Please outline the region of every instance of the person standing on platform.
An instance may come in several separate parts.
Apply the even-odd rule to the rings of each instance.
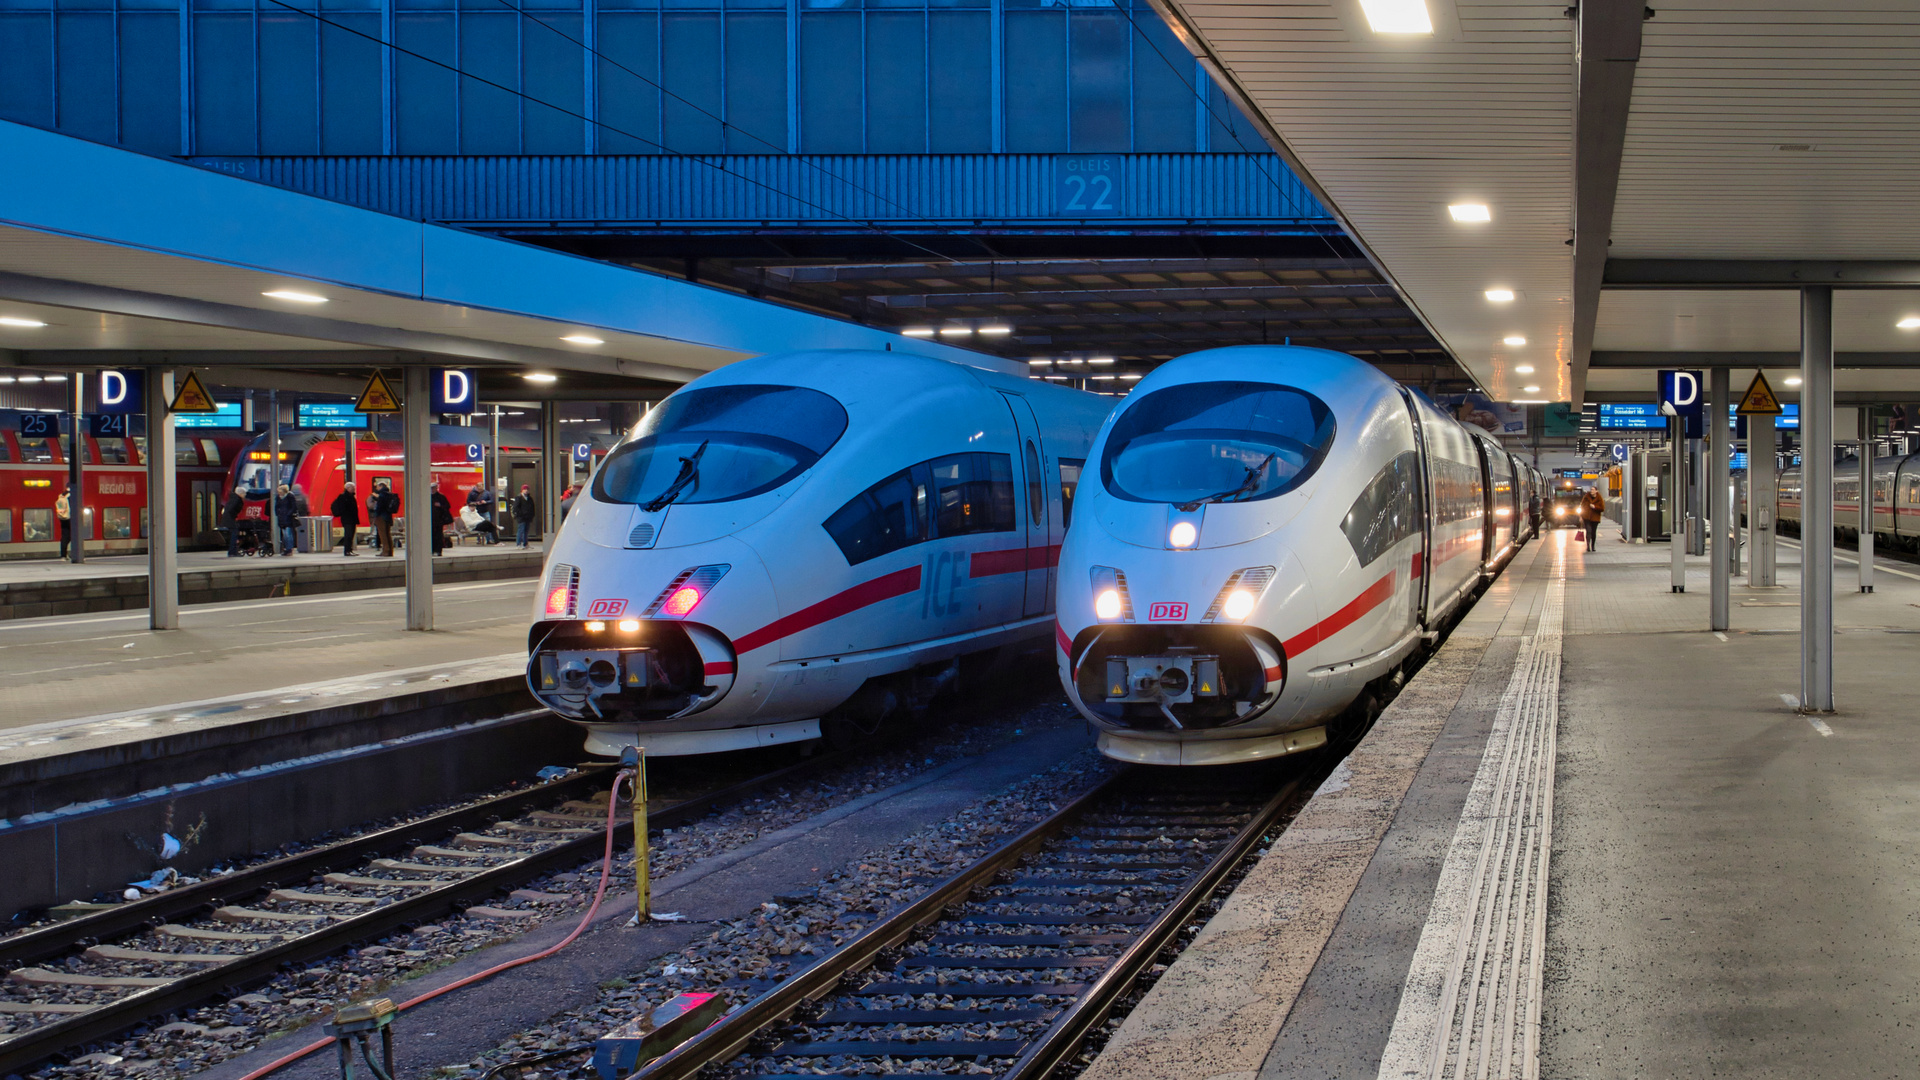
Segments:
[[[69,557],[72,533],[71,510],[71,484],[63,486],[61,494],[56,497],[54,508],[58,524],[60,548],[60,557],[63,561]]]
[[[370,512],[380,551],[380,557],[394,557],[393,533],[394,517],[399,508],[399,500],[386,483],[377,483],[375,490],[369,497]]]
[[[293,555],[297,547],[297,503],[288,485],[282,484],[277,488],[273,503],[274,520],[281,539],[282,555],[289,557]]]
[[[530,527],[535,515],[535,504],[530,492],[530,486],[523,484],[519,493],[511,500],[511,514],[515,523],[517,547],[524,549],[528,547]]]
[[[1536,490],[1529,497],[1528,511],[1531,531],[1537,535],[1541,524],[1543,509],[1542,499]]]
[[[1595,550],[1597,532],[1600,522],[1604,516],[1604,499],[1596,488],[1588,488],[1581,498],[1580,513],[1586,536],[1586,550],[1590,552]]]
[[[329,508],[332,515],[340,520],[343,532],[343,554],[348,557],[357,556],[354,548],[357,530],[360,524],[359,505],[353,481],[346,481],[343,492],[334,499]]]
[[[298,483],[293,483],[291,487],[291,493],[293,497],[297,517],[305,517],[312,516],[311,505],[306,494]]]
[[[438,556],[450,545],[444,529],[454,521],[450,501],[439,489],[438,481],[431,483],[431,528],[432,554]]]
[[[227,526],[228,536],[228,557],[239,557],[241,522],[246,506],[245,487],[236,486],[228,498],[223,509],[222,517]]]

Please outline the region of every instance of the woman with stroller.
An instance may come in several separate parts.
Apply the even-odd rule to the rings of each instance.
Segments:
[[[274,518],[281,540],[282,555],[291,557],[297,548],[297,528],[299,513],[298,501],[287,484],[281,484],[277,489],[273,504]]]

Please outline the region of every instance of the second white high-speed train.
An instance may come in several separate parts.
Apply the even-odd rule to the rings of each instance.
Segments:
[[[1091,438],[1112,399],[932,359],[885,352],[821,351],[755,358],[728,365],[689,384],[659,404],[605,460],[552,541],[529,632],[529,686],[540,702],[588,727],[587,750],[608,755],[634,744],[657,756],[736,749],[816,738],[825,716],[866,727],[955,685],[966,661],[1026,643],[1045,650],[1051,620],[1055,566]]]
[[[1328,743],[1329,726],[1421,650],[1529,535],[1528,501],[1542,478],[1483,432],[1469,428],[1367,364],[1344,354],[1299,347],[1245,346],[1205,351],[1170,362],[1148,376],[1110,417],[1093,445],[1060,566],[1056,643],[1063,682],[1076,707],[1096,725],[1106,755],[1149,764],[1207,764],[1251,760],[1311,749]]]

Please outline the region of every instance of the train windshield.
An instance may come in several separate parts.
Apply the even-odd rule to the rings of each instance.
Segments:
[[[672,503],[715,503],[745,498],[777,488],[806,470],[836,443],[847,426],[846,410],[832,397],[814,390],[790,386],[742,385],[692,389],[672,395],[643,420],[634,438],[610,453],[595,477],[593,493],[597,500],[659,509]]]
[[[1289,387],[1253,382],[1224,381],[1179,385],[1152,392],[1128,407],[1113,424],[1100,465],[1104,484],[1115,496],[1133,501],[1184,504],[1248,501],[1275,497],[1298,486],[1320,465],[1333,441],[1335,424],[1330,409],[1315,396]]]
[[[237,486],[247,488],[249,498],[260,499],[268,497],[276,485],[270,481],[272,463],[266,460],[250,461],[240,463],[236,476]],[[280,479],[277,483],[292,484],[295,475],[296,463],[284,460],[280,467]]]

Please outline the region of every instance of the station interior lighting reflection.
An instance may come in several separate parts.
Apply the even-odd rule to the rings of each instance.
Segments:
[[[557,381],[557,376],[551,373],[531,372],[523,373],[522,378],[527,381],[538,383],[552,383]]]
[[[1797,386],[1802,385],[1803,379],[1797,376],[1789,376],[1784,381],[1784,385],[1789,386]]]
[[[977,328],[977,332],[983,336],[1003,336],[1011,333],[1013,327],[1002,325],[990,325]]]
[[[974,332],[973,328],[968,326],[950,326],[940,328],[938,332],[943,337],[971,336]]]
[[[1913,329],[1920,328],[1920,317],[1910,316],[1901,319],[1896,323],[1896,327],[1903,329]]]
[[[1361,0],[1361,6],[1371,29],[1378,34],[1429,34],[1434,31],[1431,17],[1423,0]]]
[[[4,326],[20,328],[41,328],[47,326],[45,322],[35,319],[13,316],[0,316],[0,326]]]
[[[1527,344],[1527,339],[1523,336],[1515,335],[1511,335],[1503,338],[1503,344],[1510,346],[1523,346]]]
[[[320,295],[294,290],[274,290],[261,293],[265,297],[291,302],[305,304],[323,304],[328,302],[328,298]]]
[[[1517,374],[1526,375],[1534,373],[1535,369],[1532,365],[1517,365],[1514,370]]]
[[[562,341],[583,346],[596,346],[605,344],[603,339],[587,334],[571,334],[561,338]]]

